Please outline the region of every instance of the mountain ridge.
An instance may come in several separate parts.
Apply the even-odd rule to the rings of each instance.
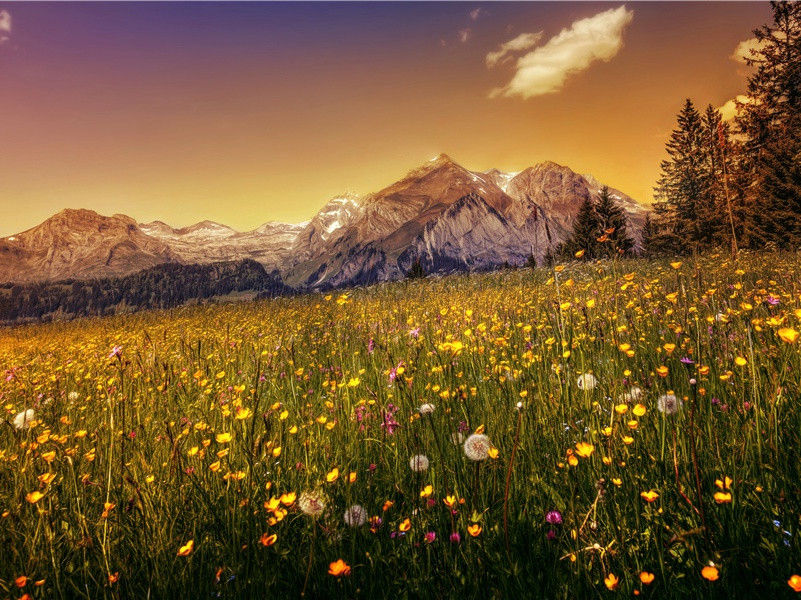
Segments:
[[[522,264],[533,254],[538,260],[568,235],[579,207],[586,198],[596,196],[602,185],[593,175],[581,175],[553,161],[543,161],[513,174],[498,170],[470,171],[443,153],[383,188],[367,195],[341,194],[333,197],[307,222],[292,224],[271,221],[244,232],[208,219],[177,229],[160,220],[140,224],[123,213],[107,217],[87,209],[64,209],[38,225],[23,232],[0,239],[0,281],[25,282],[122,276],[161,264],[206,264],[224,261],[255,260],[295,289],[322,289],[401,278],[416,260],[428,271],[484,270],[507,264]],[[610,191],[626,213],[636,239],[648,209],[610,185]]]

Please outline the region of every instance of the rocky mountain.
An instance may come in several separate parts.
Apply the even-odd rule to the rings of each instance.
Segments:
[[[87,210],[66,210],[30,230],[0,240],[0,281],[25,281],[120,276],[161,264],[206,264],[224,261],[255,260],[270,272],[277,271],[286,284],[296,289],[321,289],[401,278],[418,260],[427,272],[445,273],[462,270],[488,270],[505,264],[522,265],[532,254],[539,260],[568,235],[582,201],[599,193],[603,185],[592,176],[579,174],[554,162],[543,162],[516,173],[505,173],[496,169],[480,172],[469,171],[445,155],[440,155],[386,188],[361,198],[347,194],[330,199],[310,221],[301,224],[267,223],[249,232],[242,232],[208,220],[183,228],[174,228],[160,221],[140,224],[123,215],[104,217]],[[648,209],[614,188],[609,189],[626,212],[636,239]]]
[[[255,260],[262,264],[269,270],[276,269],[284,263],[297,237],[304,225],[269,222],[249,232],[239,232],[227,226],[211,221],[204,221],[188,227],[176,229],[159,221],[139,225],[140,229],[146,234],[166,244],[181,262],[187,264],[206,264],[214,262],[250,259]]]
[[[567,167],[551,162],[541,163],[518,173],[504,173],[495,169],[483,172],[472,172],[459,165],[446,155],[441,155],[385,189],[363,198],[347,223],[338,228],[336,236],[311,246],[300,238],[288,267],[281,271],[289,285],[301,288],[321,288],[370,283],[402,277],[418,259],[428,273],[490,269],[506,264],[521,265],[532,255],[540,259],[569,234],[574,217],[585,198],[597,195],[602,186],[596,179],[579,175]],[[628,215],[636,238],[647,210],[618,190],[612,190]]]
[[[160,264],[178,261],[178,257],[167,244],[158,239],[144,233],[133,219],[124,215],[102,216],[93,211],[68,209],[60,212],[39,225],[16,235],[0,239],[0,281],[25,282],[56,279],[105,277],[128,274]]]

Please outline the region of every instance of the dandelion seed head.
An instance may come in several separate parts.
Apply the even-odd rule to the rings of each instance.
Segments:
[[[479,461],[486,459],[491,446],[488,436],[481,434],[471,434],[464,443],[464,453],[470,460]]]

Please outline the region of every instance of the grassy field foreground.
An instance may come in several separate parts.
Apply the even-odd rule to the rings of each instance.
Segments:
[[[404,282],[342,293],[182,309],[1,330],[0,339],[0,598],[80,598],[352,597],[586,598],[639,595],[645,597],[793,597],[801,588],[801,412],[800,385],[801,273],[797,254],[743,256],[735,263],[719,255],[669,264],[625,261]]]

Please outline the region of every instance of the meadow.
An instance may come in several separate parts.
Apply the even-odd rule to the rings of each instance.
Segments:
[[[801,272],[798,254],[743,254],[735,261],[722,254],[660,262],[624,260],[417,280],[291,298],[201,306],[0,329],[0,598],[232,598],[289,597],[398,598],[795,597],[801,590],[801,355]]]

